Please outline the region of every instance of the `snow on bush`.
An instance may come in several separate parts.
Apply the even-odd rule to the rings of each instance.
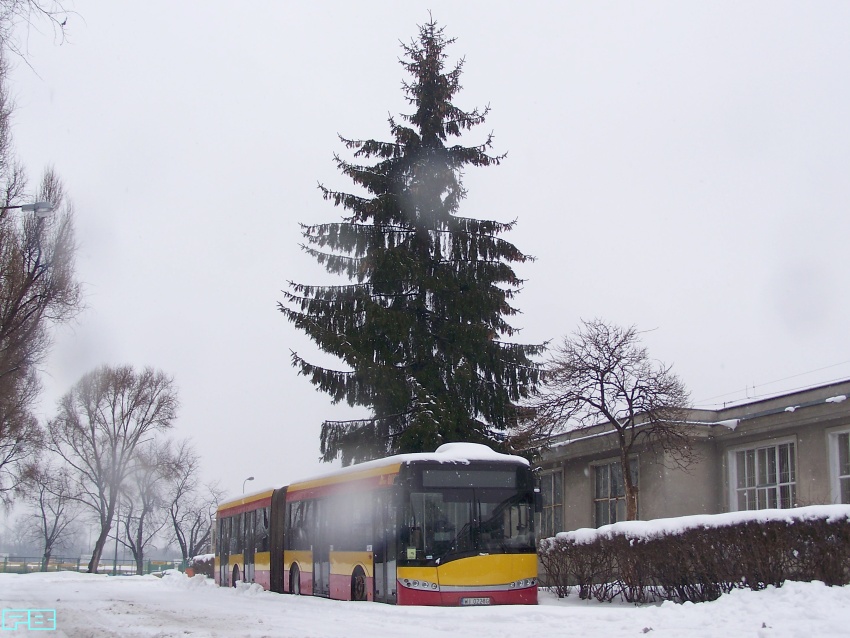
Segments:
[[[594,542],[600,538],[611,538],[621,535],[631,539],[648,539],[677,534],[694,529],[705,529],[751,523],[774,521],[784,521],[791,525],[797,521],[823,520],[830,522],[850,520],[850,505],[819,505],[790,509],[770,509],[735,512],[711,515],[697,515],[641,521],[624,521],[596,528],[583,528],[569,532],[560,532],[554,537],[581,544]],[[550,539],[543,539],[542,543],[544,547]]]

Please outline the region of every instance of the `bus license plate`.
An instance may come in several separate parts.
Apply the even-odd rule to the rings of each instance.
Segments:
[[[488,597],[466,597],[460,599],[460,605],[463,606],[490,605],[492,600]]]

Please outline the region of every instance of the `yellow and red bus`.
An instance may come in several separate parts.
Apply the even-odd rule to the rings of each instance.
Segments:
[[[226,502],[219,507],[216,528],[216,582],[225,587],[240,581],[257,583],[275,592],[321,596],[341,600],[370,600],[396,604],[444,605],[537,604],[537,560],[533,517],[540,501],[527,460],[494,452],[485,446],[457,443],[444,445],[434,453],[398,455],[345,468],[323,476]]]

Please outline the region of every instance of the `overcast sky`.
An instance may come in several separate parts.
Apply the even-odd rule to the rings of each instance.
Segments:
[[[257,477],[250,488],[277,485],[328,469],[318,461],[320,421],[349,416],[289,366],[291,348],[311,360],[325,360],[275,309],[288,280],[312,284],[328,277],[300,248],[299,222],[337,221],[341,212],[321,199],[316,182],[348,188],[333,166],[332,155],[344,152],[336,136],[387,139],[387,116],[407,110],[401,91],[400,40],[409,41],[431,13],[457,41],[447,53],[467,59],[458,106],[492,106],[492,115],[469,141],[494,131],[496,151],[509,153],[501,167],[469,170],[463,216],[519,222],[507,239],[538,260],[517,270],[528,282],[517,300],[523,342],[559,339],[588,317],[639,327],[653,356],[675,367],[700,407],[850,377],[848,267],[850,172],[850,2],[808,2],[267,2],[75,0],[64,44],[47,27],[24,34],[30,67],[15,59],[10,84],[17,103],[13,135],[34,182],[45,164],[56,166],[76,207],[79,277],[85,284],[87,311],[60,333],[46,373],[43,417],[53,416],[56,400],[86,372],[101,364],[153,365],[176,377],[182,406],[174,435],[192,438],[204,458],[206,474],[237,494],[247,476]]]

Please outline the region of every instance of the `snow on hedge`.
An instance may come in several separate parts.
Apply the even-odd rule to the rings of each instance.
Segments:
[[[728,526],[750,522],[785,521],[792,524],[796,521],[822,519],[831,522],[839,520],[850,520],[850,505],[818,505],[789,509],[770,509],[735,512],[711,515],[697,515],[641,521],[624,521],[596,528],[582,528],[574,531],[558,533],[555,538],[571,541],[580,544],[592,543],[600,538],[612,538],[616,535],[634,539],[649,539],[669,535],[678,534],[690,529],[703,529]],[[543,539],[543,548],[546,549],[546,542],[553,539]]]

